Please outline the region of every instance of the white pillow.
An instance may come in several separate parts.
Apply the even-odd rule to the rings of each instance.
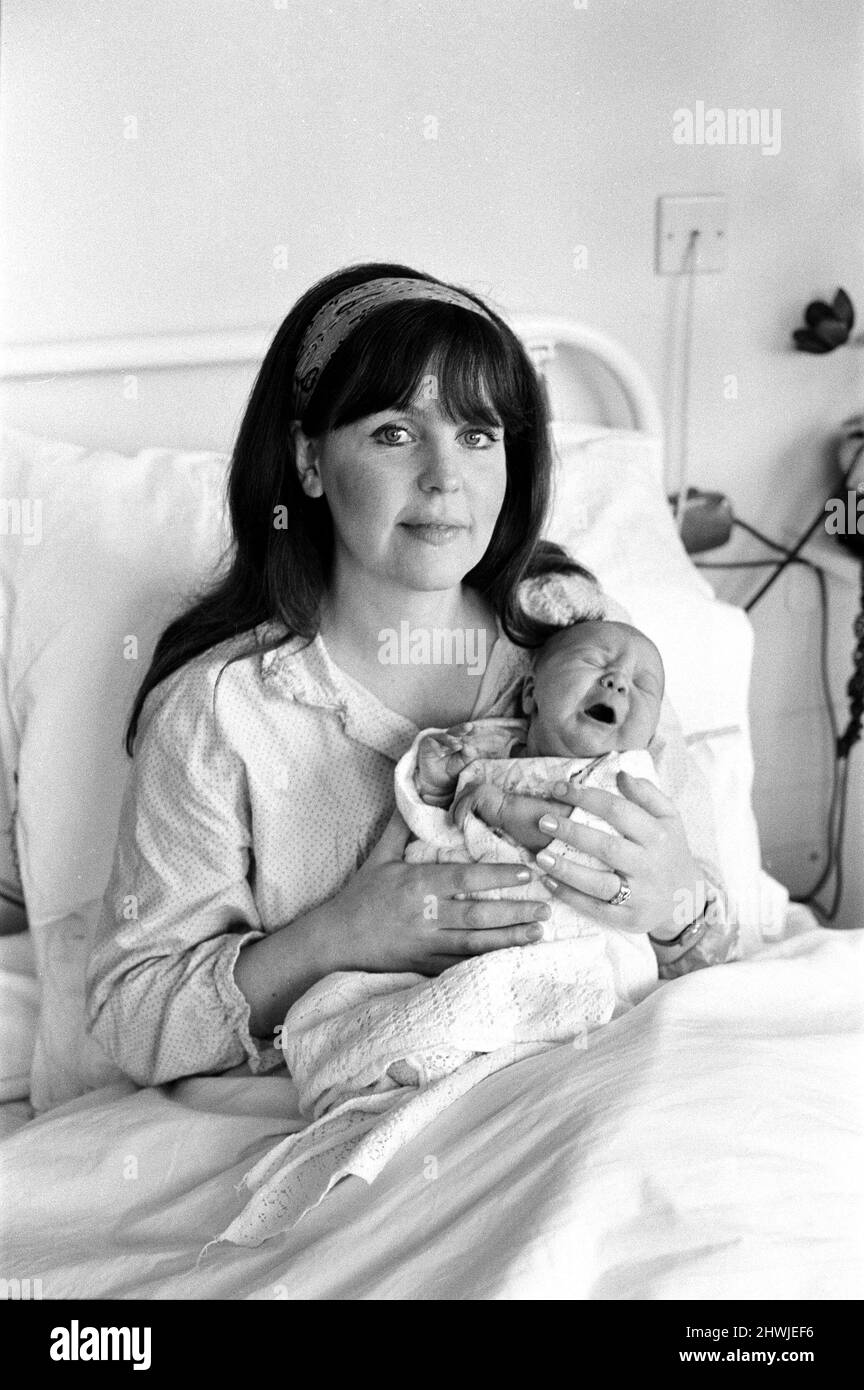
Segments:
[[[0,937],[0,1102],[26,1099],[30,1090],[30,1078],[39,1011],[39,984],[36,978],[31,934],[25,931]]]
[[[744,611],[717,600],[711,587],[693,565],[682,544],[663,487],[662,441],[633,431],[561,426],[555,429],[556,461],[553,517],[547,532],[598,577],[605,591],[627,609],[632,622],[650,636],[661,652],[666,670],[667,694],[679,717],[689,749],[707,781],[713,804],[720,864],[728,894],[730,910],[742,926],[745,948],[782,931],[789,893],[762,871],[758,829],[752,807],[753,762],[749,714],[749,691],[754,632]]]
[[[123,790],[130,765],[122,746],[125,722],[158,635],[216,563],[228,539],[224,519],[225,456],[148,449],[132,458],[6,431],[1,442],[4,495],[21,503],[21,535],[7,535],[0,550],[0,606],[5,612],[3,654],[9,719],[17,737],[3,750],[3,762],[18,773],[17,849],[43,998],[33,1064],[31,1101],[40,1110],[120,1075],[83,1027],[84,965],[112,863]]]
[[[4,764],[18,773],[17,848],[43,997],[32,1072],[32,1103],[42,1110],[119,1075],[83,1026],[84,967],[113,856],[121,800],[129,765],[121,744],[126,718],[158,635],[195,589],[208,579],[228,540],[223,503],[226,459],[218,454],[146,450],[132,458],[7,432],[2,441],[4,495],[31,503],[32,536],[8,534],[0,551],[0,605],[5,611],[6,710],[0,720]],[[658,643],[666,663],[671,698],[712,779],[719,820],[733,835],[723,850],[726,875],[748,865],[744,890],[752,893],[759,846],[749,800],[752,773],[746,705],[751,633],[743,614],[718,603],[683,551],[663,496],[660,443],[626,431],[561,429],[554,517],[548,533],[567,544]],[[715,732],[730,727],[738,731],[737,740]]]
[[[596,574],[607,590],[626,603],[624,595],[657,584],[713,600],[712,588],[694,567],[681,542],[663,487],[663,447],[661,439],[634,431],[560,424],[553,426],[555,460],[552,518],[547,534],[563,541],[577,558]]]

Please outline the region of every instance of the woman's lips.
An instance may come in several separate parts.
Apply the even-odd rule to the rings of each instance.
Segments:
[[[468,528],[462,525],[445,523],[401,523],[402,528],[415,538],[425,543],[435,546],[441,546],[451,543],[459,537]]]

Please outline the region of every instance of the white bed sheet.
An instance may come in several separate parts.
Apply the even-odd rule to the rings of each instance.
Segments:
[[[199,1078],[138,1092],[129,1082],[107,1087],[36,1119],[0,1146],[3,1276],[42,1277],[44,1298],[481,1299],[854,1298],[862,1295],[862,932],[838,934],[814,928],[808,914],[792,912],[789,936],[754,959],[703,971],[666,984],[637,1008],[594,1035],[586,1052],[564,1046],[491,1077],[437,1120],[394,1160],[371,1188],[352,1177],[293,1230],[254,1249],[219,1246],[196,1267],[197,1252],[229,1221],[243,1200],[233,1185],[287,1128],[295,1090],[286,1076]]]

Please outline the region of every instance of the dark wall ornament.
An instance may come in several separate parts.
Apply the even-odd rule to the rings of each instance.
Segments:
[[[849,338],[855,319],[852,302],[846,291],[839,287],[831,304],[818,300],[809,303],[804,314],[806,327],[797,329],[793,333],[796,348],[801,351],[819,354],[824,354],[845,343]]]

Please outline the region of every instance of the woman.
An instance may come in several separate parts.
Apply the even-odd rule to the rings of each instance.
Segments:
[[[543,902],[469,901],[467,893],[517,883],[520,871],[507,866],[403,865],[406,830],[393,814],[392,767],[422,727],[517,712],[516,698],[531,652],[550,626],[524,611],[525,580],[542,589],[545,576],[584,574],[562,551],[539,540],[549,495],[550,460],[543,398],[530,362],[511,330],[475,297],[400,265],[368,264],[330,275],[301,298],[276,335],[253,390],[235,450],[228,493],[236,543],[229,573],[211,593],[165,631],[138,697],[128,731],[136,762],[125,802],[114,868],[88,973],[90,1029],[125,1072],[144,1086],[248,1063],[254,1072],[281,1065],[272,1037],[291,1004],[318,979],[336,969],[441,971],[468,955],[533,942],[548,908]],[[652,935],[663,973],[679,973],[729,956],[734,938],[716,907],[718,880],[680,739],[668,719],[651,751],[679,806],[648,783],[625,778],[622,798],[550,787],[547,799],[521,798],[508,829],[534,851],[557,836],[600,855],[608,871],[557,863],[549,872],[559,894],[612,924]],[[390,634],[451,633],[455,650],[489,653],[487,662],[389,663]],[[565,818],[579,797],[621,833],[603,838]],[[682,924],[673,911],[682,900],[691,905]]]

